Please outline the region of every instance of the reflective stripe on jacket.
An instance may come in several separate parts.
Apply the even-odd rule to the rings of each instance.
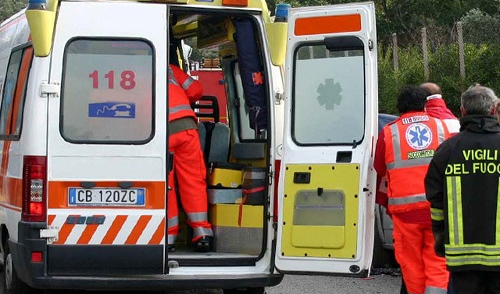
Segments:
[[[168,94],[169,116],[169,122],[184,117],[192,117],[196,120],[196,116],[191,107],[191,103],[197,101],[202,95],[201,87],[198,82],[190,77],[179,68],[173,65],[169,65],[168,72]]]

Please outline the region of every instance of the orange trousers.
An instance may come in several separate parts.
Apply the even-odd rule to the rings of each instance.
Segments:
[[[183,208],[186,213],[188,223],[193,229],[193,236],[192,241],[194,242],[203,236],[213,236],[211,226],[207,218],[207,213],[208,203],[206,185],[206,168],[197,129],[189,129],[170,135],[169,140],[169,152],[174,153],[173,168],[169,175],[168,184],[171,189],[168,192],[168,205],[167,209],[168,223],[168,244],[174,244],[179,230],[178,207],[175,186],[175,180],[177,178],[178,190]]]
[[[392,218],[394,227],[393,233],[395,254],[397,260],[401,268],[402,275],[407,288],[408,293],[414,294],[429,293],[447,293],[449,278],[449,273],[446,266],[446,259],[436,255],[434,249],[434,239],[431,224],[419,224],[402,222],[395,214]]]

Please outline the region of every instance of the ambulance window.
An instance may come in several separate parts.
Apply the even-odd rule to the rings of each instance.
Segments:
[[[154,114],[153,110],[154,100],[153,92],[154,86],[153,71],[154,61],[152,45],[142,40],[104,40],[78,39],[70,42],[67,46],[65,51],[61,100],[61,132],[65,140],[76,143],[128,143],[139,144],[147,142],[152,138],[154,130]]]
[[[362,49],[354,49],[344,50],[340,48],[329,49],[323,44],[300,46],[296,49],[294,61],[293,106],[293,122],[292,129],[294,140],[301,145],[348,144],[359,143],[363,138],[364,133],[365,93],[364,64],[364,53]]]
[[[237,97],[236,96],[238,108],[237,114],[239,127],[239,136],[241,141],[247,140],[251,140],[255,139],[255,132],[250,126],[249,112],[249,108],[245,101],[245,96],[243,88],[242,80],[239,68],[238,63],[235,63],[234,73],[235,77],[235,85]]]
[[[32,62],[33,49],[31,46],[17,49],[11,54],[4,82],[0,84],[3,89],[2,101],[0,113],[0,135],[5,139],[10,139],[14,140],[18,139],[21,131],[22,120],[22,116],[26,94],[27,83],[29,74],[29,70]]]

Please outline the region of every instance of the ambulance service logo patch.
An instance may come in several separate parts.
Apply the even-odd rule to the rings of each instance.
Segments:
[[[432,142],[432,132],[430,128],[426,125],[421,123],[413,123],[406,131],[406,140],[410,147],[417,150],[421,150],[427,148]]]

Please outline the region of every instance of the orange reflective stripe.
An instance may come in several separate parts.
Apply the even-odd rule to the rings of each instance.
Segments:
[[[139,218],[139,219],[137,223],[125,242],[125,244],[136,244],[141,235],[146,227],[148,223],[151,219],[153,215],[144,215]]]
[[[70,224],[64,223],[62,227],[59,231],[58,238],[59,239],[52,244],[64,244],[66,241],[69,235],[73,229],[75,225],[74,223],[72,224]],[[78,215],[74,216],[77,217],[78,217]]]
[[[48,218],[48,223],[50,227],[53,223],[56,217],[56,215],[49,215]]]
[[[160,224],[155,232],[152,237],[148,244],[161,244],[162,240],[163,241],[165,234],[165,218],[163,218]]]
[[[2,178],[6,176],[10,150],[11,142],[10,140],[5,140],[4,143],[3,147],[2,162],[1,160],[0,174],[2,177]],[[2,191],[4,190],[3,185],[3,180],[0,184],[1,189]]]
[[[22,199],[22,179],[17,178],[9,177],[5,175],[0,175],[0,202],[9,205],[20,208],[18,210],[8,206],[4,206],[17,211],[21,211]],[[4,144],[8,142],[10,143],[10,141],[5,141]],[[1,171],[6,173],[6,168],[5,171]],[[5,152],[4,155],[5,157]]]
[[[112,244],[116,237],[120,231],[127,218],[128,217],[124,215],[120,215],[115,218],[115,219],[101,243],[102,244]]]
[[[361,14],[354,14],[352,15],[341,15],[327,16],[304,18],[300,18],[295,21],[295,27],[294,34],[297,36],[307,35],[326,34],[333,33],[352,32],[356,32],[361,30]]]
[[[98,228],[98,224],[92,223],[94,224],[86,224],[85,230],[82,233],[80,237],[77,242],[77,244],[88,244],[95,232]],[[94,216],[97,217],[97,216],[98,215]]]

